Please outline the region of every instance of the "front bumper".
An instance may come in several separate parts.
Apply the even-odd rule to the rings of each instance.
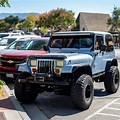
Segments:
[[[55,86],[64,86],[69,85],[69,82],[67,80],[60,77],[52,78],[54,77],[44,77],[34,76],[30,76],[30,77],[23,79],[18,79],[18,82],[23,83],[37,84],[42,85],[47,85],[50,86],[48,85]]]
[[[16,79],[20,74],[20,72],[16,71],[17,72],[13,71],[0,71],[0,78],[7,79],[7,78]]]

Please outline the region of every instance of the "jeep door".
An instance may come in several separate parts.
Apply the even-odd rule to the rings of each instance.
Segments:
[[[100,51],[102,46],[104,43],[104,36],[102,35],[95,35],[94,48],[95,56],[94,61],[92,66],[92,70],[93,74],[98,74],[104,72],[105,68],[105,64],[106,64],[104,51]]]

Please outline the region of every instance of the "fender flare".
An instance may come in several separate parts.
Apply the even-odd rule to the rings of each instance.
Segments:
[[[72,73],[76,73],[76,72],[80,74],[80,75],[83,74],[87,74],[91,76],[92,76],[92,70],[90,66],[88,65],[84,65],[86,66],[74,66],[72,70]]]
[[[105,73],[109,70],[111,66],[118,66],[118,62],[117,59],[113,59],[112,61],[107,61],[105,69]]]

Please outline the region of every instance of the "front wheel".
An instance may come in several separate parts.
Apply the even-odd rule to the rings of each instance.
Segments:
[[[104,83],[105,88],[107,92],[111,94],[116,92],[118,90],[119,86],[119,71],[117,67],[115,66],[111,66],[110,70],[106,73],[106,77]]]
[[[72,100],[75,106],[81,109],[81,110],[85,110],[89,108],[91,104],[93,99],[94,91],[93,81],[91,77],[92,76],[86,75],[88,74],[85,74],[81,75],[78,79],[73,85],[71,90],[71,94]]]
[[[21,102],[24,103],[29,103],[34,101],[38,95],[37,91],[35,90],[35,86],[25,83],[19,83],[18,80],[21,79],[25,79],[25,75],[22,74],[22,75],[18,77],[18,78],[15,82],[14,89],[16,98]]]

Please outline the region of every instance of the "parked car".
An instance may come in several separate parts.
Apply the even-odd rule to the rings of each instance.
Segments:
[[[18,76],[19,72],[17,70],[16,65],[22,63],[24,63],[27,59],[28,56],[35,55],[39,55],[46,54],[46,51],[43,50],[43,46],[47,44],[49,40],[49,37],[43,37],[39,38],[30,38],[26,41],[20,46],[19,50],[13,49],[7,49],[7,52],[6,49],[3,49],[1,53],[0,54],[0,75],[1,79],[5,79],[4,80],[8,78],[10,78],[14,79]]]
[[[31,38],[31,39],[35,38],[36,39],[41,38],[41,36],[35,35],[25,35],[23,36],[18,39],[17,39],[7,46],[5,49],[19,49],[21,46],[23,44],[28,40]]]
[[[13,44],[16,45],[17,43],[16,43],[17,41],[20,43],[22,43],[23,41],[21,41],[23,39],[25,40],[25,38],[41,38],[41,36],[38,36],[38,35],[22,35],[22,36],[10,36],[10,37],[8,36],[8,37],[4,37],[0,40],[0,49],[3,49],[6,48],[6,49],[9,49],[9,47],[6,46],[11,46],[12,47],[11,44]],[[19,39],[20,41],[18,41]],[[21,40],[20,40],[21,39]],[[20,41],[21,41],[21,42]],[[13,43],[14,42],[14,43]]]
[[[117,92],[119,85],[119,75],[118,62],[115,56],[115,52],[113,44],[113,39],[112,34],[107,32],[91,31],[70,31],[66,32],[59,32],[53,33],[50,39],[48,46],[44,47],[49,53],[41,56],[35,56],[29,57],[25,63],[19,65],[17,70],[22,72],[16,80],[14,89],[16,98],[21,102],[26,103],[31,102],[35,100],[39,93],[46,91],[54,92],[56,94],[72,95],[71,96],[72,101],[76,107],[82,110],[85,110],[89,108],[93,100],[94,94],[94,82],[104,82],[104,86],[106,91],[110,94]],[[29,90],[27,89],[29,85]]]
[[[8,37],[13,36],[21,36],[23,34],[19,33],[7,32],[3,33],[0,33],[0,39],[4,37],[10,36]]]
[[[6,37],[3,37],[0,41],[0,49],[4,49],[5,48],[11,43],[16,40],[21,39],[19,38],[24,38],[24,36],[10,36]]]

